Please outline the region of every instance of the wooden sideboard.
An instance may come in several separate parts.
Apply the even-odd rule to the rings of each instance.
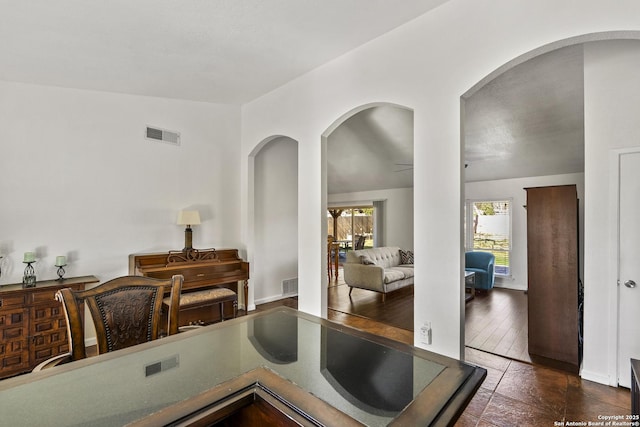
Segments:
[[[100,282],[95,276],[84,276],[59,280],[53,280],[37,282],[35,287],[23,288],[21,283],[0,286],[0,379],[30,371],[41,362],[49,358],[69,351],[66,321],[62,306],[55,298],[55,293],[60,289],[68,287],[77,290],[83,290],[87,284]]]
[[[248,293],[249,263],[240,258],[237,249],[213,249],[199,250],[194,249],[187,251],[173,251],[157,253],[139,254],[130,254],[129,259],[129,274],[165,279],[177,274],[184,275],[182,293],[216,287],[226,287],[237,293],[241,289],[243,290],[242,303],[246,312],[248,305]],[[187,313],[181,310],[179,324],[183,326],[193,322],[203,321],[208,324],[214,321],[215,311],[203,309],[197,312],[191,310]],[[239,289],[238,281],[242,283],[242,287]]]

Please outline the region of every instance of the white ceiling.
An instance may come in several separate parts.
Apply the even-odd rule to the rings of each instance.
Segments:
[[[143,95],[235,104],[247,102],[409,21],[447,0],[165,0],[0,0],[0,80]]]

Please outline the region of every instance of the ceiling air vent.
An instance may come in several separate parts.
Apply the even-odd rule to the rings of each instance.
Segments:
[[[146,126],[146,138],[164,142],[169,143],[175,145],[180,145],[180,135],[178,132],[170,131],[158,128]]]

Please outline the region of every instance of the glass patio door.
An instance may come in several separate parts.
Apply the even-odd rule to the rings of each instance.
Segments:
[[[373,247],[373,207],[369,206],[355,207],[332,208],[328,209],[327,215],[328,227],[328,234],[334,237],[334,241],[340,242],[341,252],[354,249],[359,242],[364,247]]]

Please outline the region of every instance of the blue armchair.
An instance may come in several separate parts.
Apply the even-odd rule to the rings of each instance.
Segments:
[[[492,253],[479,251],[471,251],[465,253],[465,270],[475,272],[475,288],[478,289],[489,290],[493,288],[494,282],[494,268],[495,258]]]

